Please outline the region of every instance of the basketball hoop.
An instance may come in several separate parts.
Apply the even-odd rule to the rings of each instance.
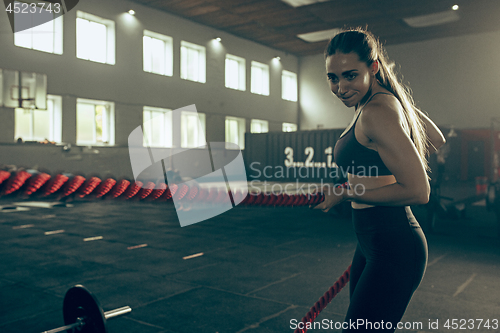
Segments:
[[[29,107],[24,107],[23,109],[23,113],[26,114],[30,114],[37,109],[35,105],[34,104],[30,104]]]
[[[19,85],[14,85],[10,87],[10,96],[11,100],[17,100],[18,102],[18,106],[19,108],[30,109],[36,109],[36,106],[34,102],[36,98],[30,97],[30,87],[22,86],[21,85],[21,90]],[[27,102],[29,103],[24,103]]]
[[[28,72],[22,72],[14,70],[7,70],[2,70],[3,75],[2,79],[4,95],[3,98],[3,106],[11,108],[19,108],[28,109],[47,110],[47,75],[43,74]]]

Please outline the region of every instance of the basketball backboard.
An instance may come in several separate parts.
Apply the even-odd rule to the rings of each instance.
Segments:
[[[30,108],[42,110],[47,110],[47,75],[33,72],[21,72],[14,70],[2,69],[2,79],[3,87],[0,86],[2,91],[0,94],[0,105],[11,108]]]

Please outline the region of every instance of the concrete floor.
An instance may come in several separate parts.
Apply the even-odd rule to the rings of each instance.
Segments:
[[[300,320],[349,265],[356,245],[356,240],[349,218],[310,210],[306,208],[238,207],[207,221],[181,228],[172,203],[157,204],[136,202],[97,200],[73,202],[73,207],[34,208],[22,211],[4,209],[0,215],[0,332],[8,333],[45,331],[62,325],[62,300],[67,289],[76,284],[83,284],[96,295],[105,311],[128,304],[134,310],[128,315],[108,321],[109,333],[180,333],[293,332],[291,320]],[[500,332],[500,243],[496,237],[496,217],[481,206],[467,207],[466,217],[458,220],[439,220],[433,233],[427,235],[429,247],[429,262],[427,271],[404,316],[403,322],[422,324],[399,332]],[[342,321],[348,306],[348,290],[342,290],[316,320]],[[474,329],[448,329],[443,326],[448,319],[475,320]],[[480,319],[489,320],[490,328],[477,328]],[[19,199],[3,198],[0,204],[5,206]],[[335,332],[339,330],[316,329],[308,332]],[[438,320],[438,329],[429,328],[429,323]],[[415,208],[416,216],[422,215],[421,209]],[[99,235],[102,239],[83,241]],[[202,253],[190,259],[184,257]]]

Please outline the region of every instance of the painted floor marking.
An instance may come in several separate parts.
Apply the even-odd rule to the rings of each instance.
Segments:
[[[66,231],[64,230],[56,230],[52,231],[48,231],[43,234],[47,235],[50,235],[63,233]]]
[[[454,297],[455,297],[459,294],[464,291],[467,286],[471,283],[477,274],[475,272],[467,281],[460,286],[459,286],[457,290],[453,296]]]
[[[84,238],[83,241],[85,242],[97,240],[99,240],[103,239],[103,236],[94,236],[96,237],[92,237]]]
[[[34,227],[34,224],[27,224],[25,225],[15,226],[11,229],[17,230],[15,229],[22,229]]]
[[[128,250],[135,250],[133,249],[143,248],[148,246],[148,244],[141,244],[139,245],[127,247]]]
[[[199,253],[183,257],[184,260],[192,259],[193,258],[202,256],[205,254],[202,252],[200,253]]]
[[[18,206],[28,207],[39,208],[43,208],[50,209],[56,207],[62,206],[63,207],[73,207],[73,205],[71,204],[67,204],[63,202],[42,202],[33,201],[29,202],[17,202],[13,203],[13,205]]]

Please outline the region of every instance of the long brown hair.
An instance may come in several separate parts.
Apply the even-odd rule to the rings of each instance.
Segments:
[[[358,54],[360,61],[365,62],[369,68],[375,61],[379,61],[379,70],[376,75],[376,79],[379,81],[380,85],[393,94],[399,101],[403,108],[404,114],[410,128],[411,137],[420,156],[422,163],[426,170],[429,170],[427,159],[429,142],[425,129],[425,125],[418,113],[418,109],[415,105],[410,89],[400,81],[394,69],[395,65],[393,62],[389,62],[386,51],[383,47],[378,39],[370,32],[362,28],[354,28],[350,29],[344,29],[332,38],[329,42],[325,50],[325,59],[338,51],[347,54],[353,52]]]

